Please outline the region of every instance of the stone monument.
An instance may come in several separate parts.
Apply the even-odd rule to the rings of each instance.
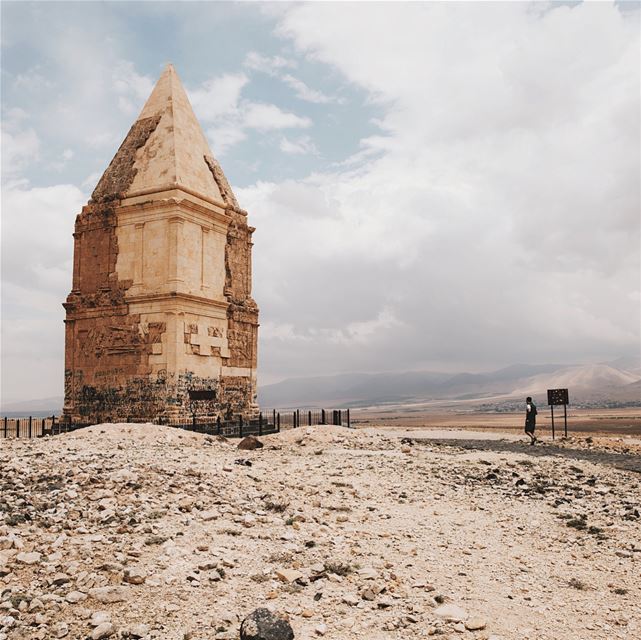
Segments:
[[[250,417],[256,413],[256,383],[258,308],[251,296],[252,227],[247,224],[247,213],[241,209],[220,166],[212,154],[174,67],[168,64],[145,105],[75,222],[72,290],[64,304],[66,310],[64,415],[78,421],[133,421],[189,417],[196,413],[225,419],[239,416]]]

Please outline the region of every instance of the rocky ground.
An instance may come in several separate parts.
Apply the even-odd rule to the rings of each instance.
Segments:
[[[30,441],[0,440],[0,640],[60,638],[149,638],[186,640],[238,638],[241,620],[256,607],[270,607],[287,615],[297,639],[371,640],[424,638],[573,640],[641,637],[641,475],[588,461],[508,451],[480,450],[403,440],[394,434],[334,427],[303,428],[263,438],[264,449],[240,451],[236,442],[150,425],[100,425],[74,433]]]

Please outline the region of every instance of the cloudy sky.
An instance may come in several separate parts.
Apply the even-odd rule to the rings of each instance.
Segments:
[[[73,221],[137,115],[166,61],[175,64],[213,149],[255,227],[254,294],[261,308],[260,374],[263,384],[287,377],[355,371],[486,370],[517,362],[594,362],[640,353],[640,4],[458,3],[309,3],[2,3],[2,392],[4,401],[61,395],[63,374],[63,301],[70,289]]]

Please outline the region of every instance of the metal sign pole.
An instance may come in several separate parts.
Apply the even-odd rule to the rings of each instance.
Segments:
[[[552,432],[552,437],[554,441],[555,438],[555,432],[554,413],[554,405],[550,405],[551,411]]]
[[[568,436],[567,427],[567,404],[564,404],[564,428],[565,438],[569,437]]]

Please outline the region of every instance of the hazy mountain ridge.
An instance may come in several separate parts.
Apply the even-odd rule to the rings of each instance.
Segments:
[[[584,365],[562,365],[558,364],[538,365],[517,364],[491,372],[472,374],[467,373],[449,374],[438,372],[413,372],[378,374],[344,374],[337,376],[292,379],[259,388],[259,402],[262,407],[280,407],[328,404],[339,406],[355,406],[451,399],[480,398],[491,396],[507,396],[544,395],[549,388],[570,388],[571,399],[585,401],[592,400],[641,401],[641,374],[616,367],[609,363]]]
[[[542,365],[514,364],[495,371],[480,373],[411,372],[393,373],[357,373],[288,379],[275,384],[258,387],[259,405],[264,408],[280,408],[324,405],[338,407],[407,403],[434,400],[486,398],[492,396],[519,397],[529,395],[538,396],[539,403],[544,400],[548,388],[569,388],[571,401],[622,402],[641,402],[641,358],[632,357],[599,364],[579,365],[546,364]],[[2,404],[0,414],[11,416],[60,414],[63,402],[62,396],[43,399]]]

